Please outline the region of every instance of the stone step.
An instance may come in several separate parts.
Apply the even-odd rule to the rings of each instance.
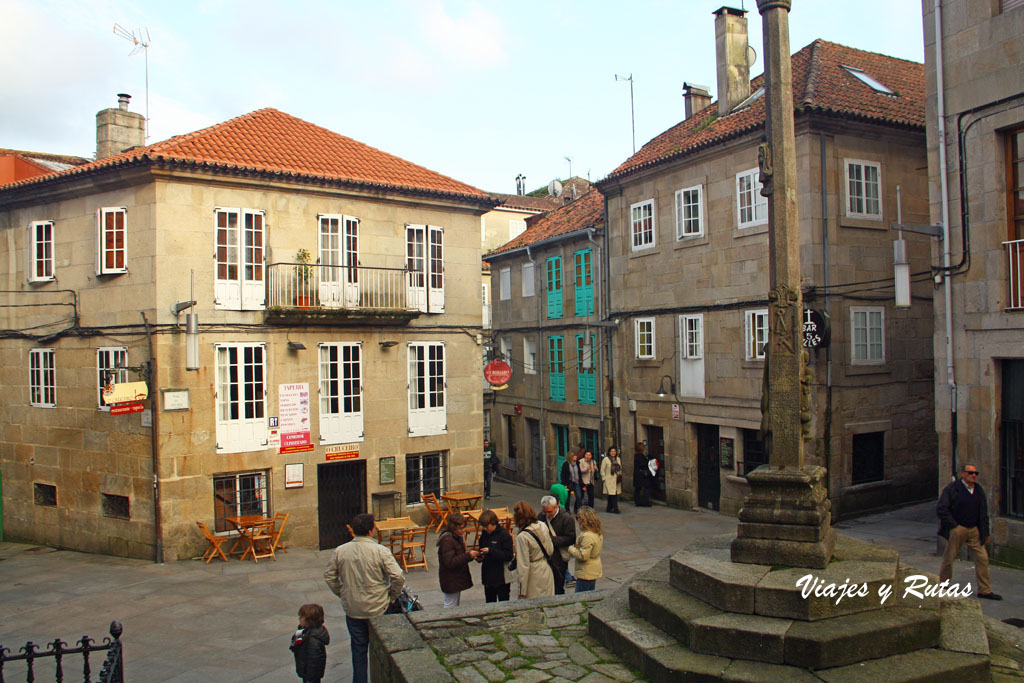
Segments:
[[[972,683],[992,680],[989,668],[989,657],[981,655],[962,653],[936,649],[924,649],[908,653],[870,660],[846,666],[816,671],[815,675],[829,683],[862,683],[866,681],[887,681],[905,683]]]

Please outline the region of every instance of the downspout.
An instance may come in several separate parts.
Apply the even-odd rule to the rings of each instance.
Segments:
[[[824,131],[819,131],[821,204],[822,222],[823,256],[824,306],[827,320],[831,320],[830,313],[830,295],[829,291],[830,277],[830,262],[827,200],[826,137]],[[831,465],[832,455],[831,441],[832,435],[832,409],[833,403],[832,364],[831,343],[826,348],[826,404],[823,442],[824,462],[827,472],[825,481],[827,496],[832,500],[832,481],[833,469]]]
[[[594,229],[588,229],[587,236],[588,241],[593,244],[597,252],[597,256],[594,260],[595,268],[599,269],[598,275],[603,274],[604,269],[600,267],[600,262],[603,252],[600,244],[593,240]],[[602,400],[598,401],[599,407],[599,450],[603,442],[603,437],[605,417],[605,403],[602,396]],[[597,344],[592,344],[592,362],[593,356],[597,355],[597,372],[596,377],[603,379],[603,373],[602,354],[599,353]],[[600,304],[603,306],[605,299],[604,292],[600,288],[603,285],[599,285]],[[603,339],[603,328],[598,327],[598,345]],[[595,277],[594,280],[600,282],[599,277]],[[595,314],[599,309],[595,304]],[[604,227],[607,229],[607,222]]]
[[[158,430],[158,409],[156,393],[157,382],[156,377],[157,368],[153,345],[152,331],[144,312],[141,313],[145,326],[149,350],[149,371],[147,379],[151,416],[151,447],[153,482],[154,528],[155,563],[159,564],[163,563],[162,527],[160,501],[160,484],[158,470],[159,465]]]
[[[611,445],[622,446],[616,443],[620,433],[619,416],[619,410],[614,407],[615,385],[615,369],[613,349],[614,328],[601,328],[610,330],[605,338],[606,352],[608,360],[608,391],[607,400],[613,415],[611,444],[605,439],[601,444],[602,452],[606,452]],[[609,247],[610,235],[610,228],[608,208],[608,199],[606,195],[604,203],[604,228],[603,241],[605,246],[603,254],[604,260],[604,290],[606,294],[604,298],[602,320],[607,322],[611,311],[610,274],[610,251]]]
[[[542,322],[541,287],[542,281],[537,264],[532,255],[529,244],[526,248],[527,257],[533,266],[537,313],[537,368],[539,383],[540,413],[540,420],[541,436],[540,441],[542,469],[541,480],[543,488],[547,491],[548,485],[548,474],[546,448],[547,425],[546,420],[546,404],[544,396],[544,384],[543,380],[544,374],[544,348],[542,342],[543,338],[541,326]]]
[[[947,169],[943,65],[941,0],[935,0],[935,46],[938,140],[941,220],[943,235],[943,245],[945,328],[945,347],[947,384],[950,394],[950,425],[952,478],[956,477],[958,456],[957,451],[958,441],[957,393],[952,342],[953,333],[951,275],[950,269],[951,255],[949,220],[949,198]]]

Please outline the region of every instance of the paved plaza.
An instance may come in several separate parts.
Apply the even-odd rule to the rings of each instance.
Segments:
[[[14,651],[29,640],[39,644],[54,640],[75,641],[85,634],[101,639],[113,618],[123,621],[127,679],[132,682],[167,681],[296,681],[288,646],[298,607],[307,601],[324,604],[332,637],[325,681],[344,681],[350,678],[348,638],[340,602],[325,586],[321,575],[331,552],[292,548],[276,560],[215,562],[183,561],[159,565],[148,562],[2,542],[0,546],[0,644]],[[697,537],[735,532],[736,519],[706,511],[683,511],[665,507],[635,508],[628,502],[621,503],[622,515],[603,514],[603,500],[596,503],[605,526],[604,575],[597,589],[614,588]],[[936,524],[932,502],[838,524],[840,532],[899,551],[902,562],[928,572],[937,573],[939,558],[934,556]],[[999,619],[1024,616],[1024,594],[1021,570],[992,566],[993,587],[1007,599],[1001,602],[981,601],[984,614]],[[441,610],[433,535],[427,540],[431,570],[412,569],[407,581],[427,610]],[[505,507],[522,498],[538,506],[541,490],[496,481],[490,507]],[[972,564],[958,561],[953,580],[975,582]],[[484,603],[482,587],[476,586],[463,594],[462,606]],[[21,680],[13,664],[4,671],[9,680]],[[45,680],[45,666],[37,668],[37,680]],[[479,570],[473,567],[474,582],[479,580]],[[99,667],[100,657],[94,659],[94,673]]]

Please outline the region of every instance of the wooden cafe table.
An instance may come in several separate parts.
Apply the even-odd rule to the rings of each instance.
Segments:
[[[240,559],[244,560],[250,555],[255,562],[260,557],[273,557],[273,549],[268,551],[258,543],[261,533],[266,532],[269,536],[269,531],[274,522],[273,518],[260,515],[244,515],[244,516],[224,518],[239,532],[239,536],[235,541],[228,554],[233,556],[238,551],[240,546],[243,551]]]
[[[441,496],[442,499],[449,503],[453,511],[464,513],[475,509],[484,496],[479,494],[463,493],[449,493]]]
[[[401,532],[407,529],[417,528],[419,526],[407,516],[390,518],[376,523],[377,535],[378,542],[384,545],[388,545],[394,555],[396,553],[395,542],[397,539],[400,547],[401,534],[395,536],[393,532]],[[385,534],[387,537],[385,541]]]

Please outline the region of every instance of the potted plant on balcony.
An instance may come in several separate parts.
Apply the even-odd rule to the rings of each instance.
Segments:
[[[309,308],[312,296],[311,283],[313,276],[312,256],[309,250],[300,248],[295,255],[296,266],[295,267],[295,303],[297,308]]]

